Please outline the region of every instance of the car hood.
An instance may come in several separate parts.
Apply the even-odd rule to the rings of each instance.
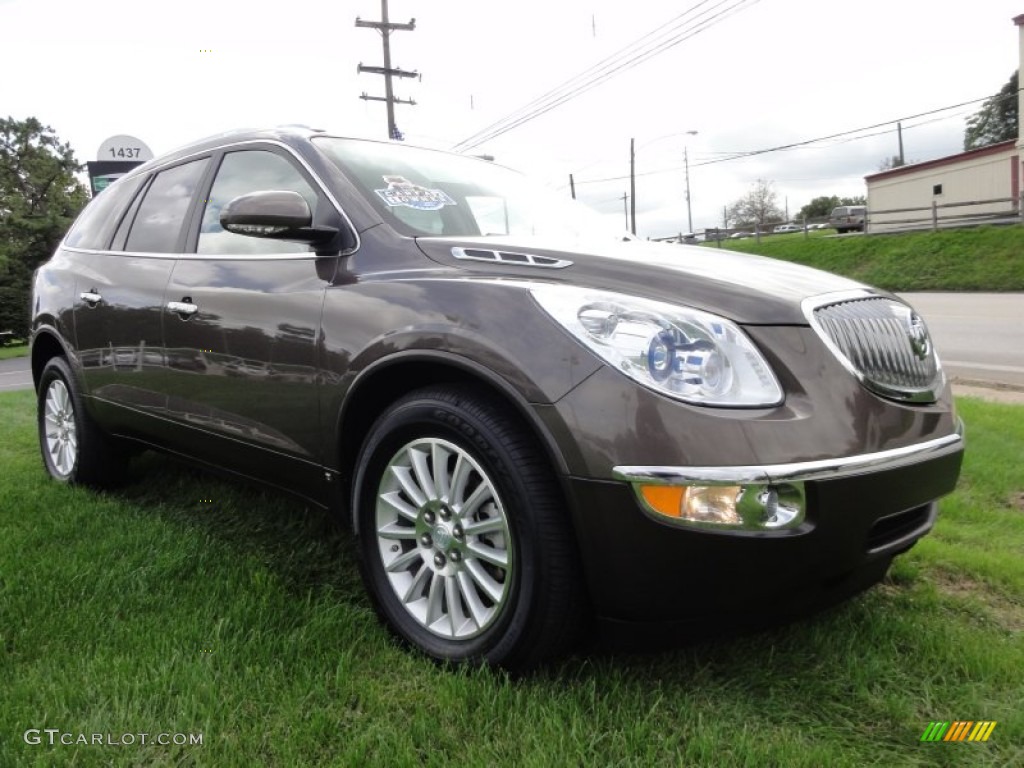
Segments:
[[[573,284],[642,296],[682,304],[718,314],[743,324],[808,324],[800,305],[804,299],[825,293],[867,288],[863,284],[823,271],[775,259],[715,248],[635,241],[576,241],[560,243],[534,238],[455,238],[421,237],[416,240],[424,254],[437,262],[486,277],[504,276]],[[452,249],[456,247],[534,256],[573,262],[564,268],[497,261],[491,262],[454,258]]]

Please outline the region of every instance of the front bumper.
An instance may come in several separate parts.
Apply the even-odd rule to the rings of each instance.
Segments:
[[[913,445],[877,452],[842,458],[770,465],[711,467],[620,466],[613,469],[614,477],[632,483],[642,509],[658,522],[667,522],[687,527],[698,526],[718,532],[753,531],[805,528],[806,503],[806,484],[813,481],[830,480],[895,469],[963,451],[962,424],[956,433]],[[778,519],[778,505],[767,511],[763,505],[752,504],[736,528],[717,523],[706,523],[665,516],[648,502],[642,490],[661,486],[739,487],[745,490],[786,489],[799,507],[788,521]]]
[[[834,602],[881,579],[893,556],[905,551],[930,530],[936,519],[936,500],[954,489],[964,451],[960,432],[901,448],[838,459],[760,466],[720,467],[616,467],[616,475],[629,483],[576,478],[570,480],[577,505],[577,525],[592,599],[599,618],[630,622],[670,622],[727,627],[792,616]],[[735,485],[780,482],[801,483],[806,511],[799,525],[788,529],[709,528],[674,521],[649,509],[630,483],[715,483]]]

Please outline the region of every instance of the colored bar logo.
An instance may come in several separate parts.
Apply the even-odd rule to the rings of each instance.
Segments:
[[[988,740],[998,721],[932,721],[926,728],[920,739],[923,742],[962,742],[966,741],[973,742],[983,742]]]

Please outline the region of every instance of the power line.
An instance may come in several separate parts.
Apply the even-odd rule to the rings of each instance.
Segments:
[[[812,144],[842,138],[837,144],[864,139],[891,132],[891,128],[886,130],[860,135],[855,135],[900,122],[925,117],[975,104],[992,98],[990,95],[960,103],[866,126],[788,144],[755,150],[710,154],[722,154],[726,156],[689,164],[693,167],[709,165],[775,152],[807,148]],[[623,180],[630,177],[626,175],[587,180],[575,180],[577,186]],[[674,172],[683,170],[682,165],[635,174],[640,177]],[[939,118],[918,123],[907,128],[912,128],[950,118]]]
[[[738,153],[722,158],[710,160],[695,164],[699,166],[710,165],[742,158],[749,157],[781,150],[802,147],[806,145],[859,133],[894,124],[903,120],[909,120],[928,116],[942,112],[967,106],[989,99],[991,96],[984,97],[896,119],[882,122],[856,129],[841,132],[825,136],[774,147]]]
[[[746,7],[756,4],[759,0],[721,0],[687,21],[682,20],[712,0],[702,0],[693,7],[585,71],[577,75],[520,108],[455,145],[454,150],[466,151],[522,125],[601,84],[620,72],[630,69],[704,31]],[[715,13],[721,6],[728,6]]]
[[[528,122],[602,84],[619,72],[630,69],[718,23],[745,4],[752,5],[760,0],[740,0],[722,11],[698,22],[673,37],[658,44],[654,47],[636,54],[633,58],[620,63],[610,69],[606,66],[594,74],[576,89],[552,97],[535,109],[516,118],[516,112],[504,119],[512,121],[506,125],[497,127],[474,137],[464,149],[471,148],[501,135],[523,124]],[[709,11],[719,7],[729,0],[723,0]]]
[[[639,48],[646,44],[644,39],[656,36],[659,32],[676,23],[711,0],[701,0],[701,2],[642,36],[628,45],[567,80],[490,125],[481,129],[455,146],[456,149],[466,142],[471,141],[493,129],[514,120],[518,115],[523,114],[533,108],[541,105],[547,100],[561,95],[595,73],[600,71],[621,58],[632,53],[631,49]]]

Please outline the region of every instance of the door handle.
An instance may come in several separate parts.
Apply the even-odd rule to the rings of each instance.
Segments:
[[[190,301],[189,297],[185,297],[184,301],[169,301],[166,306],[169,310],[177,314],[183,319],[187,319],[193,315],[198,311],[198,306]]]
[[[87,291],[83,291],[80,295],[80,298],[87,303],[90,307],[94,307],[102,300],[102,296],[94,290]]]

